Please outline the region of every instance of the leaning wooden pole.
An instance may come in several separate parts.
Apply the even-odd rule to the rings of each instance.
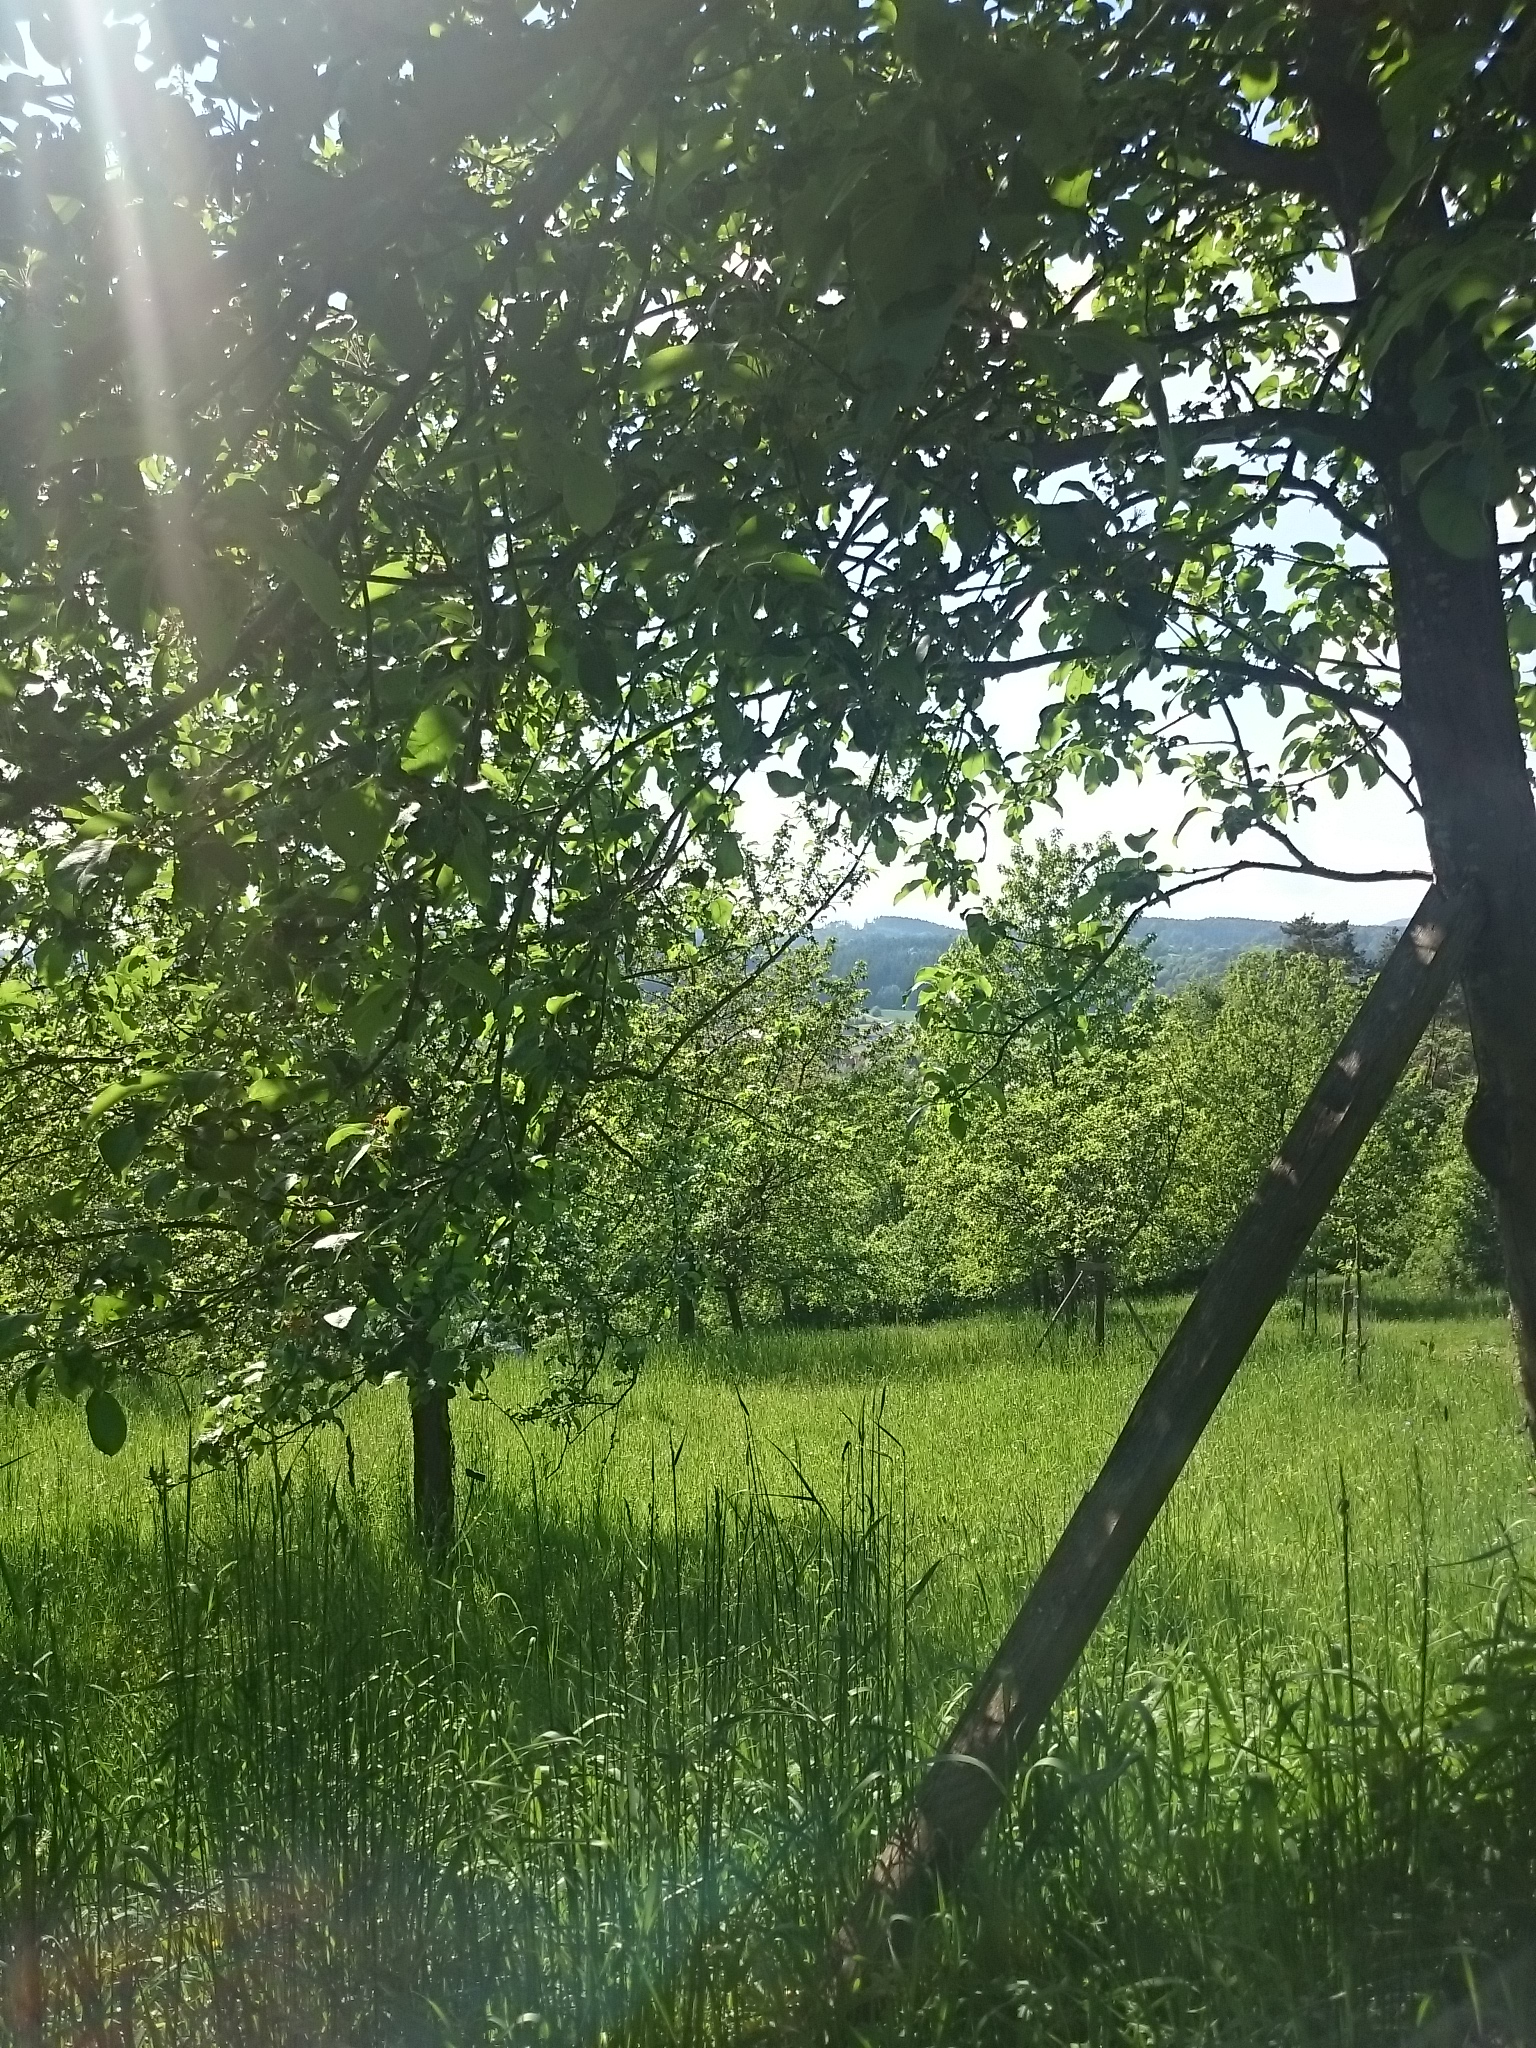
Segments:
[[[901,1933],[970,1855],[1005,1798],[1024,1751],[1041,1726],[1207,1424],[1453,980],[1474,919],[1432,887],[1399,941],[1248,1207],[1230,1234],[1143,1390],[1102,1470],[1082,1500],[995,1656],[921,1783],[911,1810],[880,1852],[860,1899],[838,1936],[836,1961],[843,1985],[855,1988],[899,1944]]]

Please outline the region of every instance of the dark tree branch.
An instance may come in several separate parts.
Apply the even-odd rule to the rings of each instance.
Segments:
[[[1374,464],[1382,454],[1381,437],[1370,418],[1331,409],[1266,408],[1234,416],[1179,417],[1170,420],[1167,432],[1188,448],[1227,445],[1253,440],[1305,437],[1325,440]],[[1120,457],[1159,454],[1163,430],[1156,425],[1063,438],[1015,436],[1008,445],[1018,465],[1043,475]]]
[[[1295,148],[1277,147],[1220,129],[1206,137],[1202,146],[1212,166],[1270,193],[1293,193],[1331,206],[1336,196],[1325,153],[1318,145]]]

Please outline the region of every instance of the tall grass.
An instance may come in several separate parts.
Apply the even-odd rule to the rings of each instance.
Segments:
[[[95,1460],[70,1409],[7,1419],[0,1471],[0,1902],[12,2037],[29,2042],[731,2042],[839,2038],[921,2042],[1383,2041],[1436,2025],[1535,2040],[1520,1959],[1536,1937],[1536,1682],[1530,1498],[1498,1324],[1398,1320],[1374,1330],[1362,1379],[1281,1323],[1267,1336],[1074,1682],[988,1854],[933,1926],[884,2010],[829,2017],[818,1974],[837,1913],[1146,1370],[1129,1327],[1104,1358],[1022,1321],[761,1340],[658,1357],[620,1416],[569,1444],[509,1420],[528,1388],[511,1369],[458,1418],[467,1507],[454,1556],[428,1570],[404,1531],[404,1410],[391,1390],[359,1405],[348,1434],[223,1475],[192,1475],[179,1415],[142,1402],[121,1460]]]

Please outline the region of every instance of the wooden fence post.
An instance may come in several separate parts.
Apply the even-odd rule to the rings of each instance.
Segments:
[[[1131,1412],[1104,1466],[1076,1510],[1000,1647],[918,1788],[913,1806],[878,1855],[863,1892],[836,1939],[834,1962],[843,1987],[858,1988],[970,1854],[1004,1800],[1027,1744],[1037,1733],[1220,1400],[1455,976],[1475,920],[1432,887],[1374,983],[1350,1028],[1243,1215],[1227,1238]]]

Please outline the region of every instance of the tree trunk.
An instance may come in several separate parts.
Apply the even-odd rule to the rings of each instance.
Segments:
[[[1479,902],[1483,922],[1462,976],[1479,1082],[1464,1130],[1469,1155],[1495,1193],[1527,1426],[1536,1437],[1536,811],[1518,719],[1498,563],[1489,521],[1489,553],[1473,561],[1453,558],[1430,541],[1412,503],[1395,508],[1389,553],[1401,672],[1403,730],[1420,796],[1430,855],[1441,887]]]
[[[744,1320],[741,1306],[739,1289],[734,1279],[727,1279],[721,1284],[727,1307],[731,1330],[738,1335],[744,1334]]]
[[[413,1496],[414,1526],[419,1540],[431,1551],[443,1550],[451,1541],[454,1528],[454,1451],[451,1427],[449,1389],[443,1385],[419,1384],[412,1387],[411,1411],[413,1454]]]
[[[1092,1270],[1093,1304],[1093,1325],[1094,1343],[1096,1350],[1102,1352],[1106,1343],[1106,1330],[1108,1287],[1108,1272],[1104,1261],[1095,1261]]]
[[[1083,1269],[1075,1255],[1068,1253],[1061,1256],[1062,1284],[1057,1303],[1058,1315],[1065,1316],[1070,1306],[1072,1322],[1076,1321],[1080,1313],[1081,1303],[1080,1299],[1083,1281]]]
[[[1240,1363],[1272,1308],[1458,969],[1469,920],[1432,889],[1391,956],[1245,1212],[1229,1235],[1133,1409],[1097,1479],[1088,1490],[922,1783],[911,1808],[879,1853],[862,1896],[838,1936],[834,1961],[842,1984],[857,1988],[870,1962],[910,1927],[938,1883],[955,1875],[1003,1801],[1023,1755],[1068,1677]]]

